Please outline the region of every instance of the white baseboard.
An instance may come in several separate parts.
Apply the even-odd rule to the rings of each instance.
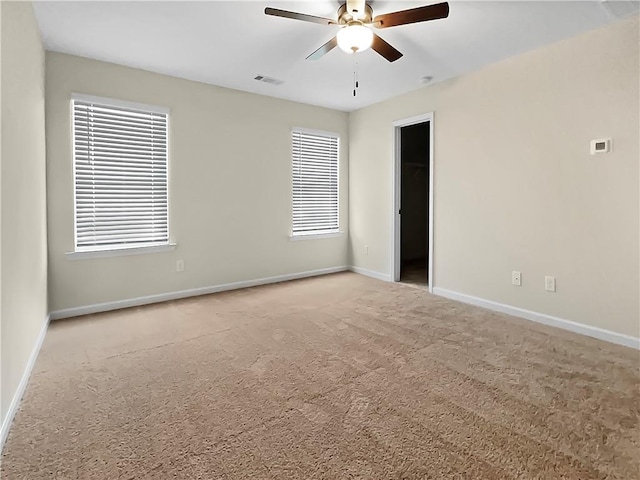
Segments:
[[[385,274],[355,266],[351,266],[347,269],[353,272],[373,278],[384,281],[389,282],[391,281],[391,275]]]
[[[532,311],[460,293],[437,287],[434,287],[433,293],[450,299],[500,312],[550,326],[559,328],[592,337],[609,342],[637,349],[640,349],[640,338],[635,337],[580,323],[545,314]]]
[[[51,316],[47,316],[41,328],[18,385],[10,404],[5,417],[0,428],[0,453],[2,451],[10,429],[11,425],[19,406],[21,400],[24,394],[30,377],[37,358],[44,340]]]
[[[79,307],[70,308],[52,312],[50,316],[52,320],[67,318],[84,315],[150,304],[179,299],[233,290],[281,282],[305,278],[339,272],[348,270],[347,266],[334,267],[277,276],[237,282],[166,293],[109,302]]]

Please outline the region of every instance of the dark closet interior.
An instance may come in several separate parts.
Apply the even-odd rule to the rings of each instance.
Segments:
[[[400,281],[421,285],[428,285],[429,219],[429,204],[430,126],[428,122],[407,126],[401,128],[401,208],[401,256]]]

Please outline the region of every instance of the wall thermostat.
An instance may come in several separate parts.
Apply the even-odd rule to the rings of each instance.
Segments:
[[[611,141],[610,137],[605,139],[600,139],[592,140],[590,144],[590,151],[591,155],[602,153],[607,153],[611,151]]]

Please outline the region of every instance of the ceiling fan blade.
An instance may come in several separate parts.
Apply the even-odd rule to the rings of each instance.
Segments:
[[[404,55],[396,49],[378,35],[374,34],[373,42],[371,48],[382,56],[390,62],[394,62]]]
[[[376,16],[371,23],[377,28],[386,28],[396,26],[444,18],[448,17],[449,13],[449,5],[446,1],[442,3],[389,13]]]
[[[300,20],[320,24],[327,25],[338,24],[334,20],[326,18],[309,15],[300,13],[283,10],[267,7],[264,12],[266,15],[270,15],[279,17],[288,18],[296,20]]]
[[[308,60],[318,60],[327,53],[337,46],[337,37],[333,37],[332,39],[327,42],[307,57],[305,58]]]

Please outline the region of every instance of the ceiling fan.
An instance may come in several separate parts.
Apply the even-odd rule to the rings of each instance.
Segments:
[[[446,2],[373,16],[373,8],[364,0],[348,0],[337,10],[337,20],[267,7],[264,14],[327,25],[338,25],[342,26],[337,35],[308,56],[307,60],[317,60],[337,46],[347,53],[355,53],[371,48],[390,62],[398,60],[403,54],[373,32],[370,27],[384,28],[444,18],[448,17],[450,5]]]

